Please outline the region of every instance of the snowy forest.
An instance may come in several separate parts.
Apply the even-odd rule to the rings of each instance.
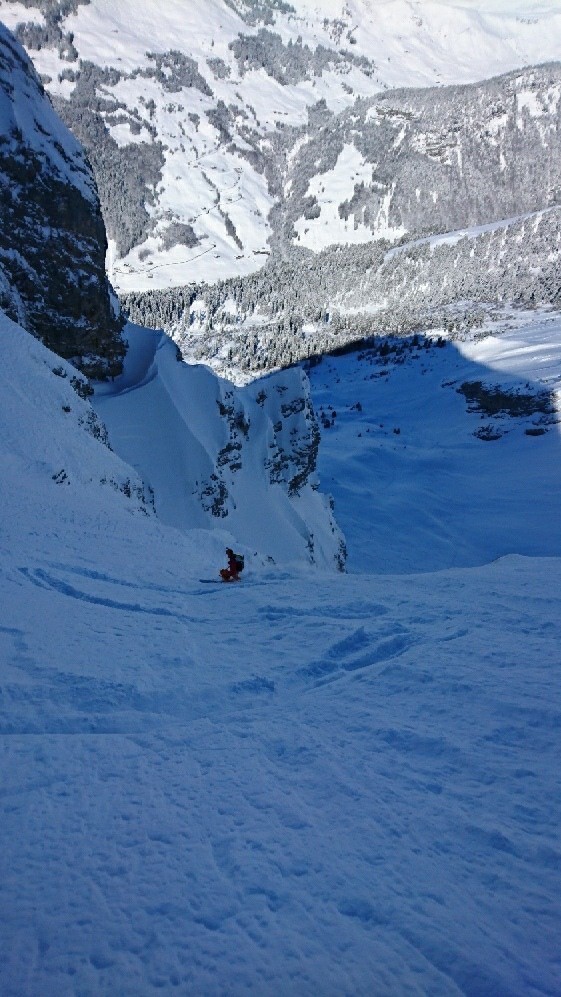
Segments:
[[[261,270],[247,278],[234,278],[215,284],[129,294],[122,300],[131,320],[168,331],[186,354],[202,363],[226,357],[227,365],[248,372],[262,372],[343,347],[369,336],[396,335],[423,331],[437,335],[444,331],[453,339],[506,312],[509,305],[524,309],[559,304],[561,297],[559,224],[561,208],[551,209],[449,240],[423,240],[392,249],[385,243],[327,249],[316,255],[295,250],[290,261],[270,262]]]
[[[263,269],[244,277],[124,295],[123,303],[131,319],[168,330],[189,358],[207,362],[222,356],[232,368],[248,372],[264,371],[345,345],[377,332],[442,331],[454,335],[481,323],[506,305],[528,308],[559,303],[559,280],[561,176],[561,68],[552,64],[471,86],[387,93],[374,100],[358,100],[350,111],[335,117],[324,105],[312,109],[307,129],[277,129],[269,144],[273,154],[263,166],[272,192],[289,191],[273,205],[269,256]],[[370,240],[314,250],[303,245],[298,237],[322,222],[319,200],[306,192],[332,171],[344,149],[353,147],[371,172],[371,181],[356,183],[353,197],[337,205],[338,215],[356,231],[369,229]]]

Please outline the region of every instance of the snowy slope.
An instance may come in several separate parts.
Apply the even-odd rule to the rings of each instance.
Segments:
[[[0,405],[0,423],[2,427],[3,503],[7,518],[12,514],[11,502],[27,521],[38,501],[50,509],[53,522],[56,518],[56,510],[74,502],[79,510],[90,503],[103,507],[108,515],[120,508],[145,514],[152,514],[150,496],[130,466],[122,461],[107,445],[107,433],[88,400],[91,389],[85,378],[70,364],[46,348],[0,311],[0,341],[2,350]]]
[[[512,313],[510,321],[495,325],[489,334],[439,346],[435,340],[419,338],[419,348],[411,348],[412,337],[405,337],[403,354],[379,355],[380,343],[342,357],[327,357],[311,370],[312,396],[322,427],[319,469],[322,486],[334,495],[336,517],[347,539],[349,571],[426,571],[485,563],[511,552],[530,555],[561,554],[561,486],[559,429],[561,405],[561,321],[557,312]],[[484,386],[491,392],[482,408],[458,391],[463,384]],[[495,405],[492,392],[499,387],[505,397]]]
[[[123,292],[249,274],[260,267],[268,255],[276,221],[269,214],[282,197],[282,175],[286,148],[296,151],[312,110],[321,101],[336,114],[354,107],[357,98],[370,98],[388,88],[475,82],[519,67],[558,59],[561,43],[561,13],[556,5],[522,2],[515,4],[472,3],[348,0],[257,6],[240,0],[167,0],[164,15],[156,0],[78,3],[55,23],[34,7],[0,0],[0,15],[11,28],[27,24],[21,35],[50,90],[70,123],[87,146],[98,180],[110,242],[107,264],[111,281]],[[352,198],[353,188],[344,158],[324,195],[337,223],[330,236],[324,228],[330,211],[306,238],[303,219],[301,245],[317,248],[336,239],[355,242],[356,223],[338,224],[338,199]],[[369,228],[358,228],[358,241],[368,238]],[[88,125],[84,107],[98,115]]]
[[[310,579],[268,577],[255,587],[203,591],[185,567],[186,547],[146,533],[116,536],[111,552],[101,553],[103,534],[91,524],[79,536],[65,524],[66,542],[55,551],[25,543],[3,566],[2,865],[0,976],[5,995],[67,993],[212,993],[361,994],[557,993],[559,989],[559,677],[560,561],[512,558],[484,568],[421,576]]]
[[[324,423],[319,468],[323,487],[331,488],[350,554],[350,575],[307,568],[309,523],[280,486],[250,495],[241,470],[239,491],[219,527],[196,509],[191,488],[231,440],[226,428],[240,405],[252,446],[238,451],[253,481],[264,443],[294,439],[303,374],[295,369],[236,390],[206,370],[177,363],[175,346],[159,333],[129,328],[130,347],[123,376],[94,396],[118,455],[103,443],[104,432],[70,367],[9,320],[2,319],[0,654],[0,989],[3,995],[198,993],[368,994],[559,993],[561,705],[559,675],[561,553],[558,400],[561,375],[559,316],[513,313],[509,326],[456,345],[411,346],[402,355],[374,353],[325,360],[310,371],[312,394]],[[467,382],[501,390],[510,402],[548,394],[537,411],[481,417],[456,390]],[[261,534],[264,546],[240,585],[202,585],[223,564],[226,543]],[[321,495],[309,487],[306,512],[318,524]],[[281,570],[264,558],[274,548]]]
[[[298,368],[285,371],[240,390],[205,368],[178,363],[176,347],[166,335],[128,325],[127,330],[129,347],[123,376],[110,385],[97,384],[94,404],[118,453],[136,469],[153,491],[156,511],[162,522],[180,529],[199,528],[227,530],[248,557],[283,564],[310,563],[334,569],[344,567],[343,542],[315,472],[318,437],[317,426],[310,403],[308,381]]]
[[[557,994],[561,988],[558,948],[560,907],[561,558],[517,555],[526,537],[512,529],[516,548],[493,564],[417,574],[331,573],[254,567],[241,585],[202,586],[197,578],[222,564],[225,535],[201,529],[179,530],[135,511],[139,503],[95,480],[100,472],[119,474],[117,458],[76,424],[69,379],[52,374],[50,354],[14,326],[2,326],[7,369],[2,391],[0,630],[0,991],[7,997],[94,994],[305,994]],[[418,455],[423,428],[434,459],[417,467],[426,494],[461,416],[439,391],[434,412],[418,411],[416,437],[405,410],[401,434]],[[540,352],[522,330],[517,347],[507,337],[485,361],[516,377],[539,377]],[[326,467],[333,466],[335,445],[348,450],[346,494],[360,486],[356,439],[343,431],[343,411],[327,438]],[[401,564],[422,561],[426,547],[422,520],[413,515],[400,519],[400,543],[411,551]],[[527,485],[527,510],[555,544],[555,524]],[[388,552],[396,541],[390,505],[375,509],[378,534]],[[519,425],[504,439],[472,445],[492,449],[501,475],[509,440],[524,432]],[[542,448],[557,468],[558,428],[527,443]],[[414,361],[389,375],[402,401],[415,369]],[[353,552],[365,534],[351,522],[342,489],[338,499]],[[560,374],[552,340],[540,357],[554,388]],[[430,436],[439,417],[446,448],[443,456]],[[412,463],[402,449],[399,464],[410,480]],[[63,462],[71,484],[51,480]],[[440,376],[454,364],[444,359],[434,367]],[[327,390],[321,364],[315,391]],[[356,394],[366,386],[354,367]],[[346,392],[335,371],[332,390]]]

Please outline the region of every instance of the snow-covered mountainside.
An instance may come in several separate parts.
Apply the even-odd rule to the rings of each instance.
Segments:
[[[165,335],[130,327],[128,344],[120,335],[122,322],[113,312],[103,268],[105,237],[93,179],[81,149],[56,116],[24,52],[5,29],[1,31],[3,76],[0,80],[6,133],[2,160],[4,168],[3,287],[5,300],[26,328],[99,380],[110,373],[112,381],[97,386],[96,406],[103,417],[99,424],[89,403],[79,418],[104,439],[109,427],[115,448],[124,460],[136,466],[143,482],[151,489],[156,512],[163,521],[180,528],[228,526],[230,541],[249,545],[251,554],[274,563],[307,562],[344,570],[345,548],[327,499],[320,495],[316,469],[320,433],[310,401],[308,380],[298,368],[275,376],[258,388],[240,390],[218,379],[210,370],[187,368],[180,360],[176,347]],[[68,379],[85,400],[94,390],[66,366],[51,365],[53,371]],[[61,468],[47,466],[54,483],[67,484],[76,474],[63,464],[64,444],[59,447]],[[89,469],[85,455],[83,474],[99,481],[114,480],[110,475]],[[11,339],[25,338],[21,326],[8,325]],[[51,449],[38,435],[32,452]],[[67,402],[60,405],[59,421],[74,408]],[[25,386],[26,373],[14,369],[14,380]],[[126,369],[120,377],[122,357],[128,347]],[[28,437],[23,433],[21,447],[25,453]],[[7,401],[4,416],[8,419],[11,404]],[[22,388],[12,385],[9,396]]]
[[[258,3],[253,0],[167,0],[164,11],[156,0],[46,2],[1,0],[0,14],[26,45],[62,115],[86,147],[95,172],[110,240],[109,275],[121,292],[207,281],[255,272],[271,254],[297,246],[317,250],[335,242],[354,243],[486,222],[557,202],[559,74],[555,67],[465,90],[456,87],[557,58],[561,47],[561,13],[555,4],[471,4],[393,0],[375,4],[362,0],[303,0]],[[536,136],[541,158],[551,164],[551,176],[536,186],[530,165]],[[384,93],[397,87],[435,87],[421,95]]]
[[[99,376],[119,373],[124,348],[119,335],[122,324],[117,304],[112,299],[105,273],[106,236],[93,176],[80,145],[56,115],[29,58],[11,34],[0,23],[0,303],[7,313],[59,354],[76,362],[86,372]]]
[[[123,302],[133,320],[163,327],[173,335],[186,357],[209,363],[228,376],[240,378],[340,346],[376,332],[429,330],[454,334],[500,313],[506,305],[559,305],[561,162],[561,68],[553,63],[469,86],[395,91],[356,101],[351,109],[337,113],[317,104],[305,128],[293,133],[283,146],[286,156],[278,172],[285,192],[271,212],[276,228],[269,259],[261,271],[243,278],[126,295]]]
[[[321,484],[333,494],[338,522],[347,538],[349,571],[415,572],[488,563],[512,551],[529,556],[561,555],[561,474],[559,464],[561,414],[561,317],[546,310],[539,312],[512,312],[509,323],[493,327],[493,335],[475,335],[453,343],[421,336],[380,338],[344,355],[324,358],[310,369],[312,396],[322,431],[319,467]]]
[[[1,390],[0,395],[0,424],[2,428],[2,506],[9,520],[14,513],[31,522],[39,503],[43,503],[54,523],[62,509],[92,505],[104,510],[105,515],[119,514],[122,509],[146,515],[153,514],[152,497],[132,468],[118,457],[109,446],[106,429],[91,406],[92,390],[87,380],[69,363],[45,347],[0,311]]]
[[[0,991],[7,997],[96,994],[215,994],[358,995],[558,994],[560,902],[561,560],[559,556],[560,442],[553,412],[531,412],[528,396],[559,391],[559,330],[523,323],[507,337],[468,345],[462,358],[451,345],[411,351],[324,361],[310,372],[324,434],[320,470],[334,479],[354,573],[251,563],[240,585],[202,585],[224,562],[225,531],[172,527],[145,513],[132,471],[79,424],[91,409],[71,388],[72,368],[5,319],[1,328],[0,541]],[[125,373],[138,388],[107,399],[126,436],[125,407],[144,397],[146,452],[153,450],[140,347],[137,370]],[[178,416],[170,416],[157,428],[162,464],[155,486],[165,484]],[[178,363],[163,345],[152,382],[161,397]],[[509,374],[510,397],[495,397],[492,385]],[[450,567],[499,552],[499,560],[477,567]],[[493,415],[467,410],[476,404],[498,409]]]
[[[154,0],[132,7],[130,0],[14,3],[3,0],[0,10],[27,47],[61,115],[88,149],[111,242],[106,267],[132,321],[171,333],[186,359],[210,364],[217,373],[243,383],[251,377],[376,332],[429,330],[449,333],[486,320],[505,304],[558,305],[559,215],[561,200],[561,69],[561,10],[533,2],[517,5],[394,0],[374,5],[363,0],[297,3],[218,0],[167,3],[164,15]]]
[[[223,529],[242,547],[248,563],[293,564],[308,563],[323,568],[345,570],[345,545],[326,497],[321,494],[316,471],[320,433],[311,403],[308,379],[300,368],[289,369],[242,388],[217,378],[208,368],[188,366],[179,359],[177,348],[166,335],[129,325],[126,330],[128,345],[124,374],[109,386],[98,385],[93,403],[117,452],[138,471],[153,493],[156,512],[163,522],[180,529]]]
[[[559,281],[561,208],[553,207],[519,217],[422,238],[392,248],[371,242],[357,247],[337,246],[318,254],[270,264],[252,276],[205,285],[126,295],[122,302],[132,321],[168,330],[188,360],[210,364],[219,373],[241,383],[265,371],[346,347],[366,338],[427,332],[431,338],[445,337],[459,340],[474,333],[482,335],[509,325],[515,308],[560,307]]]

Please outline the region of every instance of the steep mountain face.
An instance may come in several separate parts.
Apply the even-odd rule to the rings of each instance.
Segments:
[[[126,332],[129,344],[124,375],[104,390],[97,390],[93,402],[119,455],[135,468],[153,492],[156,512],[163,522],[176,528],[220,531],[225,543],[242,543],[249,565],[256,555],[258,565],[269,559],[274,564],[305,563],[344,571],[346,552],[343,537],[335,522],[329,500],[320,493],[316,469],[320,435],[311,402],[309,381],[300,369],[285,370],[240,389],[219,378],[206,368],[178,362],[177,348],[166,335],[128,325]]]
[[[109,519],[130,514],[144,518],[153,514],[152,496],[139,477],[109,446],[107,432],[91,405],[91,389],[86,379],[68,362],[59,357],[0,311],[0,423],[2,430],[0,454],[3,470],[0,483],[2,508],[20,511],[24,520],[30,509],[42,505],[51,510],[55,517],[88,505],[102,509]]]
[[[57,117],[28,56],[6,28],[0,24],[0,119],[2,126],[0,140],[0,304],[6,313],[62,357],[72,360],[83,372],[100,378],[119,373],[125,348],[120,336],[122,321],[105,274],[106,237],[93,174],[77,141]]]

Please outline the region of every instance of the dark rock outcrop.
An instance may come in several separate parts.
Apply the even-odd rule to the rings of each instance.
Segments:
[[[11,33],[0,23],[0,307],[55,352],[69,360],[89,376],[102,378],[119,374],[126,347],[121,339],[122,317],[105,275],[106,234],[92,171],[79,144],[57,116],[27,55]]]

